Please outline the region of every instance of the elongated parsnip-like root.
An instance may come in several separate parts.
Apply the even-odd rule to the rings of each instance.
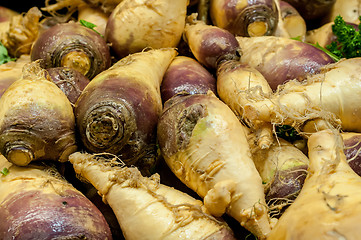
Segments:
[[[285,212],[281,217],[269,235],[269,240],[297,239],[301,240],[306,239],[359,239],[358,225],[361,219],[361,178],[350,167],[347,163],[343,148],[342,138],[337,131],[328,130],[324,130],[313,134],[308,141],[310,165],[308,171],[309,172],[302,189],[295,201]]]
[[[240,61],[232,60],[221,62],[217,69],[217,92],[219,96],[236,114],[239,118],[249,124],[251,128],[258,132],[258,137],[257,141],[259,146],[263,149],[267,148],[272,144],[273,138],[273,127],[271,123],[264,124],[264,122],[256,123],[258,122],[249,122],[243,112],[243,107],[251,102],[264,99],[272,94],[272,90],[267,81],[259,71],[245,63],[241,63]]]
[[[211,217],[200,200],[197,200],[182,192],[175,189],[159,183],[159,175],[156,174],[149,178],[142,176],[137,168],[129,168],[124,166],[114,158],[109,160],[108,156],[94,155],[77,152],[69,157],[70,162],[73,164],[75,171],[80,177],[90,182],[98,191],[98,192],[113,210],[118,220],[126,239],[133,240],[152,239],[156,240],[167,239],[211,239],[234,240],[232,232],[225,222]]]
[[[161,151],[165,160],[170,168],[179,179],[204,199],[205,206],[209,209],[211,213],[217,216],[227,213],[238,221],[244,227],[261,239],[265,238],[270,230],[270,226],[261,178],[252,160],[249,145],[242,125],[232,110],[218,98],[213,95],[195,94],[193,95],[175,96],[166,102],[166,106],[158,122],[158,138]]]
[[[14,165],[6,160],[1,154],[0,157],[0,216],[1,220],[0,229],[0,239],[77,239],[112,240],[111,232],[105,218],[95,205],[80,192],[64,179],[55,168],[41,164],[31,164],[25,167],[21,167]]]
[[[140,52],[126,57],[116,63],[109,69],[99,74],[88,84],[79,97],[75,107],[75,112],[78,129],[81,140],[84,144],[85,148],[90,152],[106,152],[118,155],[126,164],[138,166],[142,171],[153,167],[156,159],[155,154],[155,147],[156,127],[159,116],[163,108],[160,91],[160,85],[164,74],[169,65],[178,52],[173,48],[166,48]]]
[[[262,121],[292,125],[300,125],[309,120],[320,118],[327,120],[328,124],[336,125],[341,124],[343,131],[361,131],[361,106],[358,99],[361,93],[361,80],[357,72],[361,70],[361,58],[347,59],[325,67],[321,73],[309,77],[305,83],[289,82],[284,85],[281,91],[275,94],[269,99],[263,101],[253,102],[245,107],[245,111],[248,118],[257,121]]]

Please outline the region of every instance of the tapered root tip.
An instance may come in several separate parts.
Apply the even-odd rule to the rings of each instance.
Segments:
[[[32,151],[27,146],[19,145],[11,145],[13,146],[9,146],[6,151],[6,157],[10,163],[11,162],[18,166],[26,166],[34,159],[34,155]]]

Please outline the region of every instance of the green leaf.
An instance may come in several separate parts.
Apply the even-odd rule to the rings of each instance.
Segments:
[[[333,34],[338,38],[330,44],[325,47],[334,54],[340,57],[347,58],[361,57],[361,36],[360,29],[361,23],[359,24],[359,28],[357,31],[351,24],[347,24],[340,15],[335,17],[332,27]],[[361,22],[361,15],[359,19]]]
[[[320,46],[318,42],[315,44],[310,44],[312,45],[319,49],[323,51],[330,56],[333,60],[337,62],[338,61],[343,57],[339,55],[341,54],[337,52],[339,51],[332,52],[321,46]]]
[[[8,175],[9,171],[8,168],[4,167],[2,171],[0,171],[0,173],[4,175],[4,176]]]
[[[8,54],[8,52],[5,46],[0,42],[0,65],[8,62],[16,60],[14,59],[16,58],[11,58]]]
[[[299,135],[299,134],[296,129],[291,126],[287,125],[276,125],[276,132],[277,136],[286,140],[290,142],[294,142],[295,140],[299,140],[303,138]]]
[[[85,20],[81,20],[83,19],[79,20],[80,24],[92,30],[98,34],[102,37],[104,36],[93,28],[97,27],[98,26],[94,24]]]
[[[341,56],[337,54],[334,53],[336,52],[332,52],[325,48],[321,46],[320,46],[318,42],[316,44],[308,43],[309,42],[304,42],[305,43],[315,47],[321,50],[327,54],[329,56],[335,61],[337,62],[338,61],[342,58],[342,54]],[[292,38],[290,39],[297,40],[303,42],[301,38],[300,36],[298,37]]]

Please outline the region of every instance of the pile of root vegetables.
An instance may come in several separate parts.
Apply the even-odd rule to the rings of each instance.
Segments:
[[[0,239],[90,239],[94,240],[129,239],[223,239],[358,239],[358,225],[361,215],[361,57],[335,59],[324,49],[337,39],[332,27],[337,16],[358,29],[360,10],[358,1],[256,0],[39,0],[25,10],[9,5],[0,5]]]

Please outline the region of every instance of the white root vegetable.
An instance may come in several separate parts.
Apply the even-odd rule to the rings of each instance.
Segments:
[[[308,141],[310,166],[308,170],[309,174],[306,179],[303,188],[293,204],[289,207],[281,217],[269,235],[269,240],[297,239],[301,240],[305,239],[359,239],[358,225],[361,218],[361,178],[350,167],[346,162],[346,158],[343,152],[343,146],[342,139],[338,132],[330,130],[324,130],[313,134]]]
[[[204,199],[205,205],[213,215],[219,216],[226,213],[238,221],[244,227],[260,239],[264,239],[270,230],[270,225],[261,178],[253,162],[245,133],[244,127],[230,108],[218,98],[213,95],[197,94],[190,95],[178,95],[168,100],[158,123],[158,139],[160,148],[165,161],[172,171],[180,180]]]
[[[324,119],[329,123],[336,125],[340,124],[344,131],[352,131],[361,132],[361,107],[359,97],[361,93],[361,80],[358,73],[361,69],[361,58],[350,58],[325,67],[321,73],[310,76],[304,84],[293,81],[284,84],[282,90],[275,94],[269,99],[252,103],[245,107],[245,111],[248,118],[257,121],[263,121],[281,124],[294,125],[301,125],[308,120],[317,119]]]
[[[251,102],[264,99],[272,94],[272,90],[267,81],[259,71],[245,63],[235,60],[228,60],[220,63],[217,69],[217,92],[219,96],[235,113],[239,118],[249,124],[252,129],[258,132],[257,144],[263,149],[267,148],[272,144],[273,138],[273,126],[268,123],[260,122],[260,125],[256,122],[249,122],[247,118],[244,116],[243,109],[244,106]]]
[[[197,200],[182,192],[175,189],[159,183],[159,175],[156,174],[149,178],[143,177],[137,168],[129,168],[124,166],[114,158],[110,160],[100,155],[94,155],[77,152],[69,157],[70,162],[73,164],[75,171],[80,177],[90,182],[98,191],[98,192],[113,210],[118,220],[123,232],[125,238],[131,240],[155,239],[153,240],[170,239],[225,239],[230,240],[234,239],[233,234],[225,222],[217,220],[209,215],[200,200]]]

